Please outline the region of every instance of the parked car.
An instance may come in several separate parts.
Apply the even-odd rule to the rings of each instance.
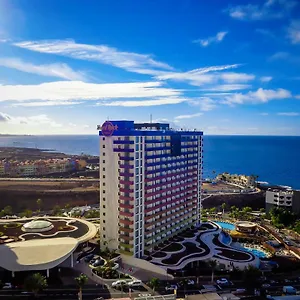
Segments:
[[[231,293],[235,294],[244,294],[246,291],[247,290],[243,288],[239,288],[237,289]]]
[[[170,291],[177,290],[178,286],[177,288],[177,285],[173,284],[172,285],[166,286],[165,289],[166,291]]]
[[[89,254],[84,258],[85,262],[89,262],[93,259],[94,255],[95,254]]]
[[[297,291],[293,286],[284,286],[283,289],[283,293],[287,295],[296,295]]]
[[[219,279],[215,282],[219,285],[229,285],[229,281],[225,278],[220,278],[222,279]]]
[[[186,286],[184,285],[190,286],[195,284],[194,280],[190,279],[186,279],[188,280],[184,280],[179,282],[179,286]]]
[[[124,280],[118,280],[112,283],[112,287],[113,287],[117,288],[123,286],[121,285],[126,285],[127,287],[128,283],[128,282]]]
[[[103,266],[105,262],[105,261],[101,259],[98,259],[94,261],[91,265],[94,267]]]
[[[139,287],[143,285],[141,284],[143,284],[141,280],[134,280],[130,282],[128,282],[128,286],[131,287]]]
[[[11,283],[4,283],[3,287],[1,288],[6,289],[12,289],[13,287]]]

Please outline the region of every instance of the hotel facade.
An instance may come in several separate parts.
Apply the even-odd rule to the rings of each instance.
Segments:
[[[187,228],[200,223],[203,144],[203,133],[198,131],[178,131],[170,129],[169,124],[157,123],[148,123],[138,124],[131,121],[106,121],[102,126],[98,126],[100,141],[100,158],[99,162],[100,178],[100,220],[101,246],[116,249],[122,253],[142,259],[146,251],[152,251],[155,246],[175,235],[179,232]]]

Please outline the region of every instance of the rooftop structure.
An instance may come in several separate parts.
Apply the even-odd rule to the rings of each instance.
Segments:
[[[201,206],[202,152],[202,131],[178,131],[170,129],[169,124],[159,123],[135,123],[131,121],[106,121],[102,126],[98,126],[100,138],[100,181],[101,241],[111,248],[135,257],[143,257],[146,251],[150,251],[158,244],[185,229],[200,222]]]
[[[47,219],[36,219],[0,220],[0,231],[2,235],[0,237],[0,267],[13,272],[23,271],[46,270],[48,275],[50,269],[63,264],[73,268],[73,254],[79,244],[83,243],[93,238],[97,232],[96,226],[88,221],[69,218],[55,217],[47,217]]]

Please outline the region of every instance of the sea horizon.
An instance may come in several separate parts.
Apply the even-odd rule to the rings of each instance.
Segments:
[[[299,171],[300,161],[300,157],[297,149],[300,149],[300,136],[268,136],[238,135],[204,135],[204,163],[203,178],[209,178],[213,176],[213,170],[217,173],[227,172],[237,174],[258,175],[258,181],[267,182],[273,185],[289,186],[295,189],[300,189]],[[37,148],[43,150],[48,150],[65,153],[71,155],[79,155],[83,153],[89,155],[98,156],[100,151],[99,146],[99,136],[91,134],[89,135],[22,135],[8,136],[0,135],[0,147]]]

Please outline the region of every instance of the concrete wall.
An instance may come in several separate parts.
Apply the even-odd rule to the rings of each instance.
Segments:
[[[101,246],[106,246],[110,249],[118,249],[119,242],[118,241],[119,235],[118,231],[119,227],[118,210],[119,205],[118,200],[119,200],[118,191],[118,153],[113,151],[113,141],[116,137],[106,137],[100,136],[100,159],[99,163],[100,177],[100,202],[101,222],[100,226],[101,238]],[[105,168],[105,171],[102,169]]]

